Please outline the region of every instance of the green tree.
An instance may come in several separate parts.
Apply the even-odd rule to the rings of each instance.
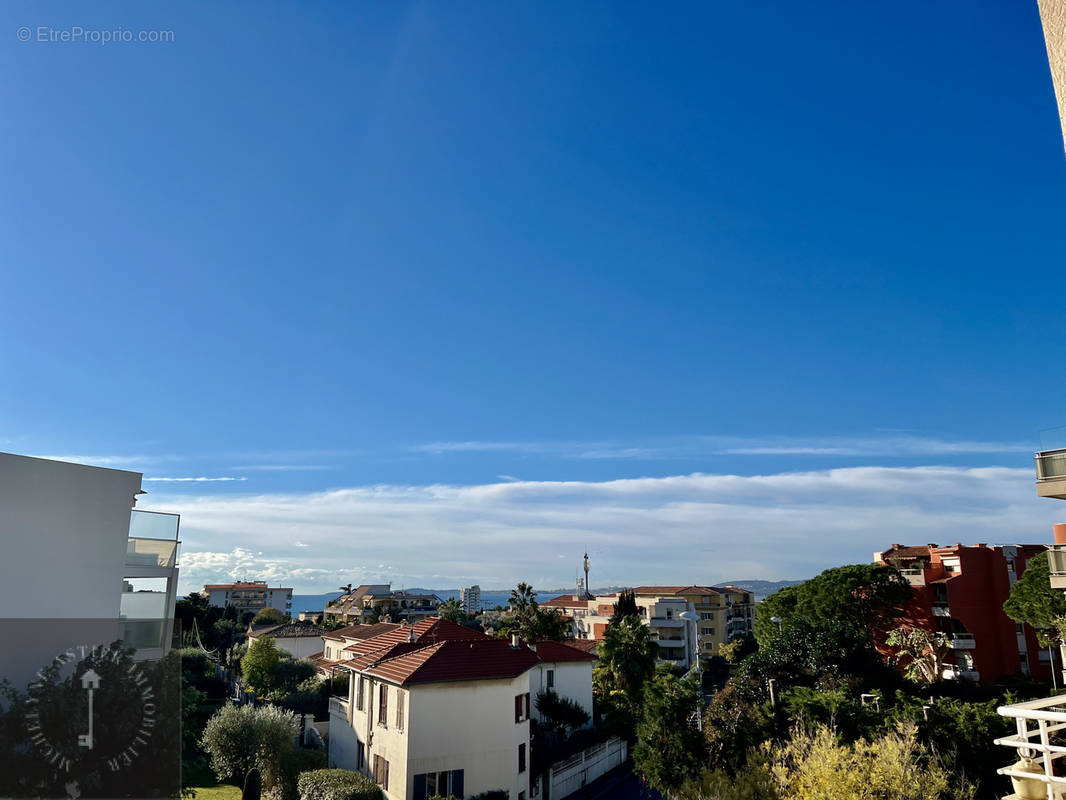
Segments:
[[[560,739],[564,739],[572,733],[584,727],[591,720],[588,712],[578,703],[568,698],[561,697],[551,688],[538,693],[534,701],[536,710],[543,716],[548,727],[552,729]]]
[[[277,625],[284,624],[287,620],[285,616],[280,610],[273,608],[264,608],[254,615],[252,622],[252,626],[271,625]]]
[[[241,660],[241,670],[244,680],[260,694],[264,695],[274,688],[275,675],[280,659],[280,654],[273,639],[264,637],[257,640],[248,648],[247,652]]]
[[[725,687],[711,697],[704,715],[703,730],[708,749],[709,763],[732,774],[739,774],[743,769],[750,751],[772,734],[771,720],[766,706],[752,698],[752,692],[741,691],[735,680],[727,683]]]
[[[705,759],[704,739],[691,723],[690,718],[697,708],[699,689],[692,679],[680,679],[670,673],[658,673],[646,684],[643,694],[642,717],[636,728],[636,743],[633,754],[635,768],[651,786],[667,796],[698,772]]]
[[[274,787],[279,780],[283,756],[294,749],[294,742],[299,732],[299,725],[293,713],[271,705],[256,708],[250,705],[237,706],[228,703],[209,719],[201,739],[201,745],[209,757],[212,768],[219,780],[237,780],[244,786],[252,773],[258,773],[267,787]]]
[[[637,618],[626,616],[616,623],[608,624],[598,651],[599,656],[593,671],[594,699],[599,712],[605,714],[605,730],[632,741],[637,723],[642,712],[642,699],[644,686],[655,673],[658,656],[658,645],[653,639],[650,629]]]
[[[639,617],[639,609],[636,603],[635,596],[632,590],[621,590],[614,605],[610,622],[616,622],[627,616]]]
[[[467,613],[458,599],[453,597],[446,600],[438,606],[437,612],[440,617],[446,620],[457,623],[461,623],[467,621]]]
[[[516,613],[521,613],[529,608],[537,606],[536,598],[536,594],[531,585],[525,582],[521,582],[511,591],[508,603],[509,608]]]
[[[902,666],[906,677],[916,682],[933,683],[942,680],[951,650],[946,636],[942,633],[936,632],[932,633],[915,627],[903,626],[890,632],[884,643],[895,649],[894,662]]]
[[[834,620],[845,622],[869,634],[875,629],[885,630],[901,613],[901,607],[913,596],[909,584],[896,567],[877,564],[859,564],[832,568],[801,584],[783,588],[761,602],[755,625],[756,637],[761,648],[779,634],[779,625],[773,618],[782,619],[780,631],[801,620],[809,621]]]
[[[1052,589],[1050,583],[1050,569],[1046,552],[1029,559],[1025,570],[1011,588],[1009,596],[1003,607],[1005,613],[1012,619],[1029,624],[1035,629],[1040,643],[1043,647],[1064,642],[1062,627],[1066,619],[1066,597],[1061,590]]]

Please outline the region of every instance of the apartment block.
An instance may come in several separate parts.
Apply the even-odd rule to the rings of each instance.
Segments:
[[[0,538],[4,542],[6,562],[14,567],[5,571],[0,590],[5,646],[0,653],[0,675],[17,683],[69,646],[109,643],[117,639],[138,650],[139,659],[158,658],[170,650],[178,574],[179,516],[133,508],[143,495],[141,473],[0,453]]]
[[[293,588],[269,587],[266,581],[252,581],[240,581],[228,584],[208,584],[203,587],[203,593],[207,596],[210,605],[218,607],[232,606],[239,611],[260,611],[270,607],[287,616],[291,616]]]
[[[548,688],[581,704],[591,714],[592,690],[591,685],[593,656],[562,643],[544,642],[530,644],[501,641],[436,617],[413,624],[392,625],[377,635],[355,640],[349,632],[338,637],[343,641],[353,640],[340,651],[347,657],[333,668],[351,672],[348,697],[331,699],[329,765],[359,771],[372,777],[390,800],[422,800],[435,795],[462,797],[499,789],[520,800],[528,800],[537,789],[532,773],[529,720],[535,715],[535,694]]]
[[[898,567],[911,585],[912,596],[899,623],[946,635],[952,658],[944,677],[993,682],[1019,672],[1041,680],[1050,680],[1050,652],[1039,647],[1034,629],[1009,618],[1002,607],[1014,582],[1023,574],[1029,560],[1046,552],[1048,546],[1041,544],[1000,545],[991,546],[982,543],[969,546],[958,544],[942,547],[932,544],[909,546],[894,544],[888,549],[874,554],[874,562]]]
[[[390,584],[374,585],[364,584],[328,603],[323,613],[324,619],[332,619],[347,622],[365,622],[372,617],[378,618],[383,612],[394,618],[388,621],[397,622],[404,620],[413,622],[435,616],[441,601],[435,594],[413,592],[402,590],[393,591]]]
[[[477,613],[481,611],[481,590],[479,585],[473,585],[473,586],[461,588],[460,593],[459,601],[464,610],[468,613]]]
[[[755,607],[753,594],[733,586],[713,587],[694,586],[639,586],[633,589],[640,617],[653,631],[660,650],[660,660],[686,668],[693,665],[697,648],[702,658],[718,654],[718,645],[750,634],[753,630]],[[553,598],[542,605],[558,609],[572,619],[575,638],[579,640],[601,640],[612,615],[617,594],[601,595],[590,598],[580,593]],[[698,622],[690,622],[680,615],[689,611],[699,617]]]

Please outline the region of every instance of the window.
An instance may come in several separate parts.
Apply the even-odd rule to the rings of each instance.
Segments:
[[[518,772],[521,773],[525,772],[526,768],[526,743],[520,743],[518,747]]]
[[[413,800],[425,800],[429,797],[437,796],[462,798],[465,794],[464,777],[464,769],[416,774],[413,777]]]
[[[384,727],[388,727],[387,719],[388,699],[388,687],[383,684],[379,684],[379,696],[378,725]]]
[[[386,791],[388,790],[389,762],[379,755],[375,755],[373,761],[373,772],[372,776],[374,781]]]
[[[365,746],[362,742],[358,742],[357,746],[356,763],[356,769],[361,771],[365,765]]]
[[[401,731],[404,729],[404,716],[405,712],[404,703],[404,693],[401,689],[397,689],[396,720],[396,728]]]
[[[554,670],[550,669],[546,671],[546,688],[550,689],[554,688],[555,683],[554,676]]]
[[[367,679],[361,675],[358,680],[357,691],[357,697],[356,704],[357,710],[362,711],[364,710],[364,698]]]
[[[702,620],[714,620],[714,611],[711,612],[704,612],[700,614]]]
[[[515,715],[515,724],[520,723],[529,719],[530,713],[530,693],[515,695],[515,705],[514,709]]]

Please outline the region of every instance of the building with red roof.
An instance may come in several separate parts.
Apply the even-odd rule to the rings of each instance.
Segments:
[[[437,617],[409,625],[400,625],[362,639],[344,633],[343,658],[332,667],[350,673],[348,697],[331,699],[329,766],[359,771],[372,777],[390,800],[423,800],[434,795],[461,797],[498,789],[509,791],[511,797],[530,797],[530,718],[536,716],[535,697],[548,689],[581,705],[592,716],[592,653],[565,643],[504,641]]]
[[[1038,645],[1035,631],[1031,626],[1011,620],[1002,609],[1014,581],[1023,574],[1030,559],[1046,552],[1047,544],[990,545],[981,543],[970,546],[959,544],[942,547],[935,544],[912,546],[894,544],[886,550],[874,554],[875,563],[889,564],[900,569],[911,585],[912,596],[898,625],[914,627],[943,636],[950,651],[949,662],[944,677],[994,682],[1008,676],[1021,673],[1043,681],[1050,681],[1052,654]],[[891,649],[882,644],[878,647],[887,657]],[[881,631],[877,637],[882,643],[887,632]]]

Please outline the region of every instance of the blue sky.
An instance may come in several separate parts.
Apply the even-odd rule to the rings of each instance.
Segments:
[[[6,4],[3,9],[0,231],[5,245],[0,280],[0,448],[144,471],[153,505],[183,510],[188,581],[239,570],[331,589],[338,571],[411,583],[451,580],[570,582],[577,553],[588,545],[617,582],[664,578],[791,577],[867,554],[886,538],[972,539],[952,528],[986,524],[989,539],[1045,539],[1054,507],[1033,497],[1030,457],[1042,430],[1066,424],[1056,381],[1064,330],[1057,294],[1066,244],[1066,163],[1035,3],[1004,2],[691,4],[652,14],[646,4],[257,4],[254,14],[233,4]],[[917,509],[919,520],[892,518],[819,543],[809,519],[846,521],[856,509],[833,475],[859,480],[870,467],[911,487],[884,494],[885,509]],[[786,481],[794,473],[814,475],[791,523],[778,518],[787,498],[693,481],[693,474]],[[173,30],[166,43],[38,42],[38,30]],[[975,470],[1004,485],[1003,519],[967,506]],[[455,497],[514,483],[502,508],[470,507]],[[947,468],[963,495],[927,493],[928,467]],[[694,540],[716,551],[698,563],[670,555]],[[656,557],[616,531],[623,530],[667,541]],[[614,486],[657,497],[652,506],[618,502]],[[736,502],[760,518],[713,516]],[[682,523],[670,516],[681,504],[703,509]],[[794,544],[766,554],[780,529]],[[566,518],[524,517],[549,505]],[[326,521],[314,513],[343,497]]]

